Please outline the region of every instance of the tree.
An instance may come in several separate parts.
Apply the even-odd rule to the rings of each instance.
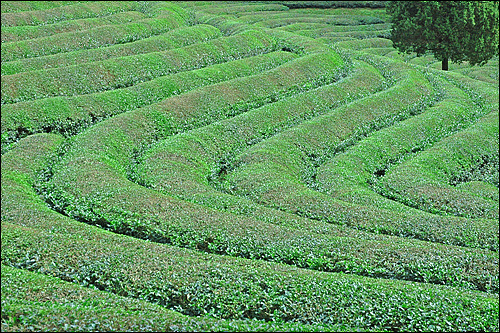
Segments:
[[[407,53],[416,52],[418,57],[429,51],[433,53],[436,59],[442,62],[442,70],[448,70],[448,60],[456,63],[467,61],[472,65],[483,65],[494,56],[498,55],[499,45],[499,16],[498,1],[387,1],[386,10],[392,20],[391,40],[400,53]]]

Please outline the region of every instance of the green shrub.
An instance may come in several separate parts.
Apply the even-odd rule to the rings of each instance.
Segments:
[[[156,18],[148,18],[127,23],[107,25],[86,30],[62,33],[57,34],[50,36],[14,42],[4,43],[1,44],[2,60],[4,62],[68,52],[80,50],[98,48],[118,44],[122,44],[127,43],[157,35],[185,25],[180,16],[174,16],[173,13],[169,15],[162,15]]]
[[[190,316],[207,315],[223,319],[250,319],[329,326],[358,327],[365,330],[440,330],[495,331],[498,327],[498,297],[446,287],[401,282],[397,281],[354,277],[342,274],[326,273],[291,268],[285,265],[210,255],[204,255],[176,249],[171,246],[131,240],[108,233],[76,230],[72,223],[57,224],[52,219],[52,232],[48,229],[30,228],[2,222],[3,263],[54,276],[116,294],[156,303]],[[36,250],[27,250],[34,241],[37,245]],[[72,229],[72,233],[63,232],[64,228]]]
[[[137,10],[140,4],[135,2],[123,1],[101,1],[99,2],[77,2],[63,6],[50,8],[46,5],[40,5],[43,7],[37,10],[13,12],[6,13],[2,12],[1,19],[1,27],[29,25],[39,25],[50,24],[65,20],[88,18],[110,15],[120,12]]]
[[[369,38],[371,39],[353,40],[342,41],[337,44],[338,47],[355,50],[362,50],[367,48],[382,47],[392,47],[393,45],[391,40],[383,38]]]
[[[37,273],[2,265],[2,331],[26,331],[30,330],[43,331],[57,330],[62,328],[73,331],[227,331],[311,331],[339,330],[342,326],[310,325],[295,323],[277,323],[252,320],[227,320],[210,318],[205,316],[193,317],[186,316],[151,302],[119,296],[107,292],[85,287],[56,278]]]
[[[197,26],[177,28],[166,33],[133,42],[94,49],[74,51],[39,57],[25,59],[2,63],[2,75],[10,75],[22,72],[60,67],[105,60],[111,58],[163,51],[210,40],[221,36],[220,32],[217,28],[206,25],[197,25]]]
[[[117,114],[158,102],[170,96],[179,94],[196,88],[239,77],[254,74],[271,69],[293,59],[298,58],[293,53],[278,51],[202,68],[161,77],[126,88],[85,95],[55,97],[3,105],[1,121],[2,135],[2,151],[6,150],[11,143],[26,135],[44,131],[59,132],[67,136],[73,135],[96,122]],[[58,112],[54,113],[55,108]]]
[[[416,312],[419,307],[427,307],[438,299],[443,301],[436,310],[433,320],[420,318],[417,326],[423,328],[436,323],[442,323],[446,316],[454,314],[462,319],[445,329],[452,329],[456,326],[473,330],[494,330],[496,321],[495,314],[498,301],[495,297],[477,293],[465,293],[461,290],[444,289],[438,286],[416,285],[387,280],[370,280],[328,273],[317,273],[295,269],[282,265],[210,255],[203,255],[165,245],[151,243],[112,234],[74,221],[50,211],[30,189],[29,179],[25,185],[11,178],[7,180],[2,173],[2,215],[2,263],[59,277],[64,280],[98,288],[119,295],[147,300],[190,315],[209,314],[218,318],[233,318],[278,319],[293,322],[347,327],[351,324],[366,329],[388,329],[391,324],[411,327],[411,322],[400,317],[384,316],[385,312],[402,304],[406,304],[407,310]],[[363,323],[352,323],[352,313],[359,315],[367,314],[359,309],[360,302],[372,308],[376,312]],[[40,167],[51,154],[39,152],[37,161]],[[17,159],[18,151],[12,150],[1,163],[8,163],[9,158]],[[38,167],[33,166],[32,170],[24,171],[33,174]],[[474,302],[474,307],[464,306],[468,302]],[[155,260],[151,260],[151,253],[155,253]],[[317,309],[317,303],[326,305]],[[5,286],[10,281],[2,279]],[[31,245],[36,242],[36,251]],[[52,136],[40,135],[48,139]],[[88,305],[99,306],[94,302]],[[27,153],[25,159],[30,160]]]
[[[488,114],[472,126],[445,138],[429,149],[419,152],[415,157],[387,170],[384,177],[379,180],[376,185],[377,190],[385,196],[419,209],[441,214],[450,214],[472,218],[483,218],[496,219],[499,214],[498,202],[479,197],[473,194],[462,191],[450,185],[453,178],[460,176],[464,177],[464,173],[469,173],[487,163],[493,158],[498,159],[498,111]]]
[[[153,187],[158,191],[187,200],[205,204],[213,208],[246,215],[265,220],[269,218],[269,213],[264,214],[261,207],[250,201],[216,191],[213,187],[220,189],[220,182],[235,155],[254,145],[304,121],[325,113],[340,105],[345,104],[381,89],[384,85],[384,79],[376,69],[364,63],[357,63],[354,73],[336,83],[323,86],[263,106],[224,120],[175,136],[170,136],[159,142],[143,153],[136,167],[137,182]],[[192,96],[217,95],[217,91],[227,91],[231,88],[209,87]],[[308,55],[309,63],[315,64],[320,57]],[[296,69],[297,64],[289,64]],[[192,105],[192,102],[188,102],[183,105]],[[201,96],[195,99],[205,100]],[[253,81],[252,77],[247,81]]]
[[[444,330],[473,330],[494,331],[498,326],[498,296],[430,285],[359,277],[297,269],[290,266],[200,253],[114,234],[77,222],[50,210],[35,194],[32,187],[37,171],[47,165],[57,152],[62,138],[48,134],[39,134],[25,139],[2,158],[2,169],[10,172],[2,172],[2,264],[34,271],[116,294],[156,303],[190,316],[208,314],[217,318],[275,320],[289,322],[291,326],[306,322],[316,327],[357,328],[370,330],[413,329],[435,328],[438,324]],[[59,307],[46,308],[29,302],[30,296],[19,305],[18,297],[31,289],[25,287],[25,282],[12,284],[12,269],[2,269],[2,297],[4,318],[12,318],[11,309],[33,309],[58,316],[59,311],[67,311],[65,299],[59,299]],[[45,287],[44,280],[53,287],[43,295],[51,300],[52,294],[72,290],[65,298],[75,295],[93,310],[99,310],[99,300],[89,303],[90,295],[99,291],[87,290],[33,274],[15,274],[23,280],[38,279],[34,287],[37,297]],[[20,325],[37,323],[36,317],[27,317],[22,314],[8,323]],[[116,302],[118,315],[123,300],[118,297],[102,294],[111,302]],[[148,310],[153,307],[139,301],[129,301],[137,304],[136,309]],[[420,312],[422,308],[433,309],[434,315],[430,317]],[[11,288],[17,291],[12,305],[10,296]],[[11,177],[15,173],[22,175],[24,180]],[[22,165],[15,161],[35,162]],[[364,319],[352,321],[353,316]],[[406,310],[402,316],[401,307]]]
[[[371,184],[385,173],[388,167],[399,163],[419,151],[428,148],[441,139],[459,130],[478,119],[485,111],[474,105],[467,93],[443,79],[435,78],[437,84],[443,92],[440,100],[420,114],[379,131],[364,139],[343,153],[338,155],[318,168],[316,176],[316,189],[340,199],[355,203],[402,211],[409,210],[404,206],[393,201],[381,197],[370,188]]]
[[[491,281],[486,277],[480,279],[457,276],[450,269],[443,276],[438,269],[428,275],[414,275],[413,270],[423,271],[429,269],[424,263],[429,260],[422,259],[422,267],[399,271],[393,268],[376,266],[380,255],[361,255],[367,263],[339,260],[337,252],[329,253],[332,249],[358,248],[345,256],[367,251],[376,247],[355,243],[347,246],[348,241],[336,238],[322,237],[299,230],[276,226],[254,219],[247,219],[168,197],[136,185],[126,179],[129,175],[129,156],[155,133],[155,125],[147,112],[161,112],[159,106],[143,108],[133,113],[123,114],[97,125],[75,137],[70,148],[52,170],[54,176],[44,191],[44,196],[53,208],[79,220],[133,236],[221,254],[276,261],[322,270],[336,270],[354,272],[360,274],[432,281],[448,276],[445,283],[457,284],[477,288],[483,288]],[[170,100],[161,106],[182,116],[180,120],[189,120],[187,112],[204,111],[191,106],[189,93]],[[171,120],[160,125],[174,130],[177,125]],[[189,145],[184,145],[183,149],[196,149],[197,141]],[[443,258],[463,258],[463,255],[444,255]],[[212,106],[206,101],[203,109],[210,112]],[[428,254],[424,245],[421,249],[423,258]],[[319,55],[311,55],[310,59],[320,59]],[[274,81],[287,82],[282,79]],[[442,265],[455,265],[459,263]]]
[[[107,20],[125,18],[131,11],[143,21],[171,17],[180,27],[136,42],[110,45],[4,62],[14,55],[2,52],[2,84],[2,252],[2,331],[53,330],[108,331],[205,331],[498,331],[498,142],[498,63],[498,58],[478,69],[461,63],[442,73],[432,56],[401,55],[392,49],[385,10],[373,1],[269,2],[137,2],[18,2],[2,2],[2,34],[50,34],[54,41],[64,35],[58,28],[79,29],[92,22],[91,32]],[[387,198],[374,191],[386,188],[384,182],[396,179],[397,191],[414,188],[415,178],[403,183],[396,170],[413,169],[434,197],[425,204],[431,206],[444,199],[456,204],[451,194],[470,198],[463,218],[450,211],[430,213]],[[131,35],[140,27],[130,23]]]
[[[270,19],[259,21],[254,23],[255,26],[258,26],[270,28],[275,28],[285,26],[290,24],[302,22],[309,23],[324,23],[334,25],[341,25],[348,26],[364,24],[373,24],[384,23],[384,21],[378,18],[365,16],[356,16],[352,15],[348,16],[336,16],[322,17],[324,16],[312,17],[311,15],[305,16],[297,16],[295,15],[291,17],[286,17],[274,19]]]
[[[364,8],[385,8],[385,1],[278,1],[278,3],[281,3],[289,8],[293,9],[298,8],[322,8],[320,9],[329,8],[355,8],[359,7]]]
[[[208,8],[202,8],[203,12],[219,15],[230,14],[236,14],[240,15],[242,12],[247,13],[259,12],[264,11],[284,11],[288,10],[288,7],[278,4],[246,4],[248,5],[228,4],[226,3],[219,6],[215,2],[215,6],[211,6]]]
[[[126,12],[122,12],[100,18],[76,19],[78,20],[65,21],[48,25],[38,26],[26,26],[2,27],[1,36],[2,43],[7,42],[13,42],[28,39],[38,38],[66,32],[86,30],[100,26],[112,24],[120,24],[145,18],[145,14],[137,11],[130,11]]]
[[[83,64],[3,76],[1,84],[2,90],[2,104],[19,102],[23,101],[62,95],[67,96],[87,94],[106,90],[126,87],[162,76],[199,68],[215,64],[259,54],[275,51],[277,47],[273,39],[263,33],[256,31],[249,31],[232,37],[224,37],[171,50],[110,59]]]
[[[27,11],[42,10],[50,9],[50,8],[70,5],[74,5],[76,3],[87,2],[85,1],[17,1],[19,2],[13,1],[4,1],[1,7],[1,13],[11,13]]]
[[[261,14],[255,13],[251,15],[243,15],[235,19],[239,22],[255,25],[257,23],[267,25],[271,24],[272,25],[282,26],[294,23],[321,23],[334,25],[340,23],[340,25],[376,24],[385,22],[387,17],[384,10],[364,10],[334,9],[321,11],[321,14],[318,10],[310,9],[304,9],[300,10],[292,10],[275,13],[263,13]]]
[[[416,72],[401,70],[405,67],[402,66],[398,75],[409,75],[392,88],[335,110],[329,114],[321,116],[295,127],[268,140],[260,142],[235,158],[226,177],[225,187],[229,193],[249,198],[260,204],[311,218],[338,224],[344,224],[370,231],[459,245],[486,248],[494,250],[498,248],[498,227],[494,220],[470,221],[465,219],[449,218],[438,218],[430,214],[396,213],[374,207],[354,205],[339,201],[312,190],[307,187],[315,175],[315,165],[321,164],[324,160],[354,143],[366,134],[423,111],[432,101],[434,93],[425,78]],[[359,126],[369,119],[370,115],[374,116],[371,121],[363,128]],[[393,113],[389,116],[380,113],[376,117],[374,112],[383,112],[382,110]]]

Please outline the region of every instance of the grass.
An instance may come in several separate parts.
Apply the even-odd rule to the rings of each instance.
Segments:
[[[268,2],[10,2],[2,2],[2,215],[2,331],[421,331],[498,331],[498,58],[481,68],[455,63],[443,73],[432,55],[400,55],[389,40],[391,24],[381,1]]]

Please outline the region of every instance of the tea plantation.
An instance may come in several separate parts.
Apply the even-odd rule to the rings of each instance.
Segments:
[[[400,55],[391,42],[391,23],[383,1],[1,1],[1,299],[1,331],[499,331],[499,56],[482,67],[451,63],[447,72],[433,56]]]

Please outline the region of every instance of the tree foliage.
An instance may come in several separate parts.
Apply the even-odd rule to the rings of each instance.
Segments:
[[[443,69],[447,70],[449,60],[455,63],[467,61],[472,65],[483,65],[498,53],[499,37],[499,18],[498,1],[388,1],[386,7],[387,13],[391,16],[393,24],[391,33],[394,46],[401,52],[407,53],[416,52],[419,56],[429,51],[433,53],[436,58],[443,63]]]

